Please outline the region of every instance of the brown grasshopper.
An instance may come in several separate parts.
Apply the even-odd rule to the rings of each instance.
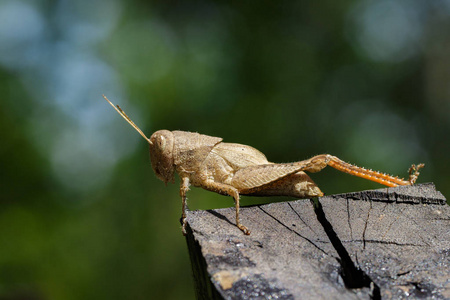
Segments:
[[[121,116],[146,139],[150,146],[150,156],[152,167],[157,177],[166,183],[170,182],[174,183],[174,172],[177,172],[181,180],[180,193],[182,200],[182,232],[186,235],[186,195],[190,185],[198,187],[234,198],[236,214],[236,226],[248,236],[251,232],[240,222],[239,213],[239,205],[240,195],[259,196],[287,196],[305,198],[323,196],[322,191],[304,171],[314,173],[320,171],[328,165],[343,172],[370,180],[391,187],[414,184],[419,175],[419,170],[425,164],[413,165],[409,170],[409,180],[404,180],[393,176],[359,167],[345,162],[334,156],[327,154],[318,155],[306,160],[290,163],[275,163],[269,162],[263,153],[250,146],[232,143],[224,143],[221,138],[191,132],[160,130],[153,133],[149,139],[124,112],[119,106],[115,106],[103,95]]]

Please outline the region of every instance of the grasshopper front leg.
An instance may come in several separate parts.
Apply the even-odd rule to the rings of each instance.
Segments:
[[[189,178],[187,177],[183,177],[182,179],[181,177],[180,194],[180,195],[182,199],[182,215],[181,219],[182,227],[182,231],[183,235],[186,235],[186,228],[187,220],[186,222],[187,200],[186,195],[189,190]]]

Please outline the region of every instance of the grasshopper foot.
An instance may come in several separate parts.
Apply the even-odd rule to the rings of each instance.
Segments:
[[[251,233],[249,229],[241,224],[237,224],[237,227],[246,235],[250,235],[250,233]]]
[[[182,233],[185,237],[187,234],[186,228],[187,222],[186,217],[182,217],[180,220],[180,222],[182,225]]]
[[[417,165],[413,164],[409,169],[409,181],[412,186],[416,181],[418,177],[420,174],[419,170],[425,166],[426,165],[422,163]]]

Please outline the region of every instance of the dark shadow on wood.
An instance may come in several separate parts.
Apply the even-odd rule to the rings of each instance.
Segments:
[[[226,217],[218,212],[214,210],[209,210],[205,211],[217,217],[218,218],[227,222],[231,225],[235,225],[235,223],[231,221]]]
[[[341,266],[341,275],[346,287],[352,289],[365,288],[363,287],[371,288],[372,292],[371,297],[373,299],[381,299],[380,290],[378,286],[372,280],[367,274],[355,265],[348,252],[334,230],[333,227],[326,217],[319,199],[315,199],[310,202],[313,202],[318,221],[319,221],[332,244],[339,256],[338,261]]]

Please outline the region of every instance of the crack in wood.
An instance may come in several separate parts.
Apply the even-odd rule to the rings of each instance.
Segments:
[[[424,247],[430,245],[421,245],[410,243],[399,243],[394,241],[376,240],[364,239],[366,240],[360,239],[353,239],[349,240],[342,240],[343,243],[361,243],[366,244],[364,243],[371,244],[369,243],[376,244],[384,244],[388,245],[405,246]]]
[[[349,228],[350,232],[350,236],[352,240],[353,238],[353,234],[351,222],[350,207],[349,203],[349,199],[346,199],[347,211],[347,221]]]
[[[423,235],[418,233],[418,236],[422,242],[428,246],[430,246],[430,244],[424,239]],[[411,221],[417,226],[415,227],[420,227],[420,226],[416,221],[415,219],[411,219]],[[431,233],[426,233],[429,234],[433,234]],[[402,213],[403,215],[403,211],[402,209]],[[435,237],[437,238],[436,235]]]
[[[297,216],[302,222],[305,226],[309,228],[312,232],[316,234],[316,233],[312,227],[308,224],[307,224],[296,210],[292,207],[291,203],[287,202],[289,203],[287,203],[288,205],[291,209]]]
[[[269,216],[281,225],[296,235],[300,237],[305,240],[311,244],[316,248],[322,252],[327,255],[331,255],[315,244],[313,241],[302,235],[288,226],[286,225],[275,217],[265,210],[260,206],[257,207],[265,213],[265,214]]]
[[[344,281],[345,286],[350,289],[356,289],[366,287],[371,289],[372,293],[372,299],[381,299],[380,288],[365,272],[355,265],[348,252],[342,243],[336,232],[334,230],[331,224],[327,219],[324,212],[320,201],[312,201],[313,203],[315,212],[318,220],[339,256],[338,262],[341,264],[341,276]]]
[[[372,203],[370,200],[370,205],[369,209],[367,213],[367,217],[366,218],[364,227],[362,236],[363,244],[363,250],[365,250],[366,246],[366,240],[365,236],[370,216],[370,212],[372,209]]]
[[[362,270],[355,266],[349,254],[336,233],[333,228],[331,224],[327,219],[324,212],[320,201],[316,201],[314,204],[314,208],[318,220],[321,225],[339,256],[339,262],[342,268],[342,277],[344,280],[345,285],[349,288],[353,288],[370,287],[370,284],[372,281],[369,276],[362,271]]]

